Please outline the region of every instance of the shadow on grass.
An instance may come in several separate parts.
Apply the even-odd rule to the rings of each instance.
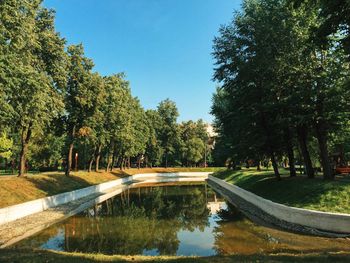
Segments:
[[[320,254],[287,254],[265,255],[237,255],[223,256],[201,257],[169,257],[163,256],[157,257],[135,256],[107,256],[99,254],[66,253],[40,250],[19,250],[8,249],[4,250],[0,250],[0,262],[27,263],[33,263],[50,262],[61,263],[73,262],[77,263],[88,262],[162,262],[187,263],[194,262],[207,263],[212,262],[216,263],[237,262],[350,262],[350,254],[346,253]]]
[[[25,179],[35,185],[35,187],[41,191],[46,193],[48,196],[79,189],[87,187],[111,180],[116,179],[124,176],[120,173],[110,173],[111,177],[107,179],[102,177],[102,180],[99,180],[99,174],[103,175],[103,172],[96,172],[89,174],[87,171],[85,176],[85,174],[77,176],[73,174],[70,176],[66,176],[63,174],[53,174],[41,176],[35,176],[25,177]]]
[[[81,188],[87,187],[91,185],[88,181],[83,179],[79,177],[73,176],[68,177],[64,175],[51,175],[48,177],[42,177],[38,178],[34,177],[28,177],[25,179],[35,185],[35,187],[46,193],[48,195],[53,195],[64,192],[75,190]]]

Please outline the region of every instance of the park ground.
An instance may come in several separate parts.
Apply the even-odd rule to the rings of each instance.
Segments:
[[[111,172],[91,172],[89,173],[85,171],[72,172],[70,177],[65,176],[63,172],[32,173],[28,174],[24,177],[10,176],[0,176],[0,208],[17,204],[45,197],[94,185],[132,175],[140,173],[183,172],[198,172],[203,171],[210,172],[214,172],[225,169],[223,168],[150,168],[136,169],[137,168],[122,170],[116,169]]]
[[[289,177],[289,171],[281,168],[282,177],[281,181],[276,180],[272,171],[258,171],[254,168],[234,171],[230,170],[216,172],[215,176],[272,201],[290,206],[327,212],[346,213],[350,214],[350,176],[346,175],[342,175],[336,176],[335,180],[323,180],[321,173],[313,179],[309,179],[304,175],[299,175],[296,177]]]
[[[87,262],[91,263],[98,262],[152,262],[175,263],[189,263],[193,262],[206,263],[217,263],[240,262],[350,262],[350,254],[342,252],[338,253],[312,254],[283,254],[261,255],[237,255],[223,256],[201,257],[183,257],[159,256],[155,257],[143,256],[118,256],[120,255],[111,256],[96,254],[91,254],[73,253],[37,250],[15,250],[7,249],[0,252],[0,262],[27,263],[50,263],[65,263],[69,262],[80,263]]]
[[[145,168],[143,169],[128,169],[123,171],[116,169],[112,172],[94,172],[88,173],[83,171],[75,172],[69,177],[65,176],[63,172],[52,172],[33,174],[29,174],[25,177],[21,178],[14,176],[0,176],[0,208],[60,193],[74,190],[135,174],[140,173],[171,172],[196,172],[203,171],[212,172],[219,178],[243,188],[267,199],[290,206],[329,212],[350,213],[350,176],[337,176],[335,180],[331,181],[326,181],[322,179],[321,175],[313,179],[309,179],[301,175],[293,178],[289,178],[287,170],[282,170],[282,180],[277,182],[271,170],[258,171],[254,168],[238,170],[227,170],[223,168]]]
[[[11,205],[43,197],[100,183],[138,173],[190,171],[194,172],[203,171],[214,172],[214,175],[220,178],[270,200],[292,206],[332,212],[350,213],[350,176],[337,176],[334,181],[326,181],[319,177],[309,179],[301,175],[294,178],[289,178],[287,169],[282,171],[282,181],[276,181],[271,170],[256,171],[256,169],[228,170],[221,168],[154,168],[152,169],[144,169],[116,170],[112,172],[74,172],[71,177],[66,177],[63,173],[53,172],[27,175],[24,179],[13,176],[0,176],[0,207]],[[221,262],[339,262],[350,262],[350,253],[346,252],[333,253],[299,254],[243,255],[236,255],[205,257],[168,257],[122,256],[117,255],[111,256],[95,254],[72,253],[43,250],[28,250],[6,249],[0,251],[0,262],[78,262],[180,262]]]

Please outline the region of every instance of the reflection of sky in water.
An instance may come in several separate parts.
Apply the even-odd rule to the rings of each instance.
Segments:
[[[60,251],[64,251],[65,232],[63,228],[59,228],[57,234],[49,239],[49,240],[39,247],[42,249],[48,249]]]
[[[177,232],[177,237],[179,245],[175,255],[190,256],[194,255],[208,256],[217,254],[214,247],[215,238],[213,234],[214,228],[218,226],[217,221],[221,221],[217,213],[220,209],[227,209],[227,203],[220,201],[222,202],[208,202],[207,207],[210,212],[208,216],[208,225],[202,229],[196,227],[193,231],[181,229]],[[38,246],[42,249],[47,249],[61,251],[65,251],[66,234],[64,227],[58,227],[56,234],[54,234],[46,241]],[[143,255],[154,256],[160,254],[158,248],[152,249],[144,249],[142,252]],[[95,212],[92,208],[87,210],[89,217],[93,216]],[[33,243],[30,245],[34,245]]]
[[[180,230],[178,233],[178,238],[180,242],[179,249],[178,247],[177,255],[191,256],[194,255],[208,256],[216,254],[216,250],[213,249],[214,245],[215,239],[213,235],[213,229],[218,226],[217,221],[219,219],[216,213],[212,213],[208,219],[209,223],[209,227],[205,227],[204,231],[200,231],[197,227],[193,232],[189,231]],[[225,202],[216,202],[214,206],[218,209],[216,211],[212,210],[212,212],[216,212],[220,209],[227,209],[227,206]]]
[[[133,205],[127,204],[129,196],[118,196],[100,205],[97,210],[89,209],[83,213],[47,229],[36,235],[15,244],[15,248],[35,248],[88,253],[116,254],[133,255],[139,254],[148,255],[160,255],[207,256],[219,254],[253,254],[265,252],[282,251],[310,252],[315,251],[349,251],[349,240],[325,239],[292,234],[284,232],[262,228],[250,223],[231,206],[227,206],[221,197],[216,196],[213,192],[202,186],[167,187],[163,190],[147,188],[141,189],[141,197],[137,188],[130,196],[130,201]],[[145,211],[150,211],[149,215]]]
[[[214,228],[218,226],[217,221],[219,218],[216,213],[211,215],[208,219],[209,223],[209,227],[205,227],[203,231],[197,228],[193,231],[186,230],[182,230],[178,231],[177,236],[180,244],[178,249],[176,255],[181,256],[196,256],[194,255],[208,256],[215,255],[217,251],[213,248],[214,246],[215,239],[212,232]],[[154,256],[159,255],[159,251],[157,249],[145,250],[141,254],[149,256]],[[217,202],[221,209],[226,209],[228,205],[224,202]]]
[[[154,256],[159,255],[158,249],[146,250],[147,249],[143,250],[142,254],[148,256]]]

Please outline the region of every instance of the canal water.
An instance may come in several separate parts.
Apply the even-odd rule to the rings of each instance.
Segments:
[[[18,243],[13,247],[22,248],[28,247],[73,252],[133,255],[192,255],[205,256],[223,254],[248,254],[280,252],[290,252],[301,253],[305,252],[350,251],[350,240],[342,238],[330,239],[289,233],[257,225],[247,219],[243,215],[205,184],[200,185],[150,186],[131,189],[81,213],[46,229],[40,233]]]

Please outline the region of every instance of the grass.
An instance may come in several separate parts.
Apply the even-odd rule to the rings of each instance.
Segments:
[[[189,171],[193,172],[202,171],[217,171],[221,169],[219,168],[153,168],[146,168],[142,169],[128,169],[123,171],[116,169],[112,172],[93,172],[89,173],[85,171],[73,172],[71,177],[66,177],[63,172],[50,172],[33,174],[29,174],[25,177],[21,178],[14,176],[0,176],[0,208],[52,195],[82,188],[127,176],[139,173],[171,172],[184,172]]]
[[[8,249],[0,251],[0,262],[37,263],[43,262],[47,263],[51,262],[57,263],[76,262],[74,263],[91,262],[150,262],[183,263],[197,262],[202,263],[217,263],[240,262],[350,262],[350,254],[343,252],[338,253],[310,254],[283,254],[261,255],[251,255],[247,256],[241,255],[202,257],[186,257],[164,256],[151,257],[149,256],[126,256],[116,255],[110,256],[99,254],[90,254],[74,253],[60,252],[45,250],[15,250]]]
[[[333,181],[326,181],[319,177],[313,179],[309,179],[304,176],[298,176],[294,178],[288,177],[288,171],[282,169],[282,181],[277,181],[274,177],[272,171],[263,171],[259,172],[254,169],[241,169],[243,170],[232,171],[228,170],[215,173],[216,176],[267,199],[280,203],[296,207],[316,210],[330,212],[346,213],[350,214],[350,182],[349,177],[338,177]]]

